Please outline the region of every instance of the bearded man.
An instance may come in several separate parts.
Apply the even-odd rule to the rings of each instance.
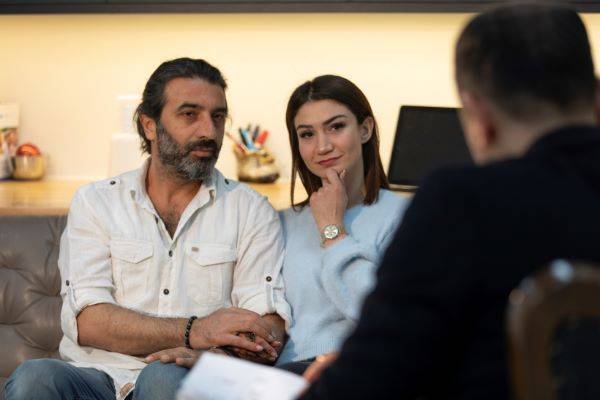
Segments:
[[[60,346],[61,360],[44,359],[27,361],[14,372],[6,386],[7,399],[51,399],[74,398],[117,399],[172,399],[180,381],[187,372],[185,359],[203,350],[232,352],[265,363],[274,362],[284,336],[284,321],[289,323],[290,310],[284,299],[280,275],[283,247],[278,216],[266,199],[244,185],[224,178],[214,167],[221,147],[228,110],[225,94],[226,83],[219,70],[203,60],[181,58],[160,64],[147,83],[135,117],[144,152],[151,154],[142,168],[80,188],[74,196],[61,242],[59,264],[62,280],[62,300],[61,323],[64,334]]]

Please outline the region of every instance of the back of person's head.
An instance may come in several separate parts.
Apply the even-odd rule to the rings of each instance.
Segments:
[[[378,128],[370,103],[362,91],[351,81],[340,76],[332,75],[322,75],[304,83],[295,89],[289,99],[286,112],[286,121],[292,153],[292,183],[291,192],[292,204],[294,204],[294,190],[296,174],[298,174],[309,196],[321,187],[321,179],[308,170],[300,155],[299,144],[294,121],[299,110],[304,104],[311,101],[326,100],[332,100],[345,106],[351,111],[360,125],[368,117],[373,118],[373,131],[369,140],[362,144],[363,169],[366,190],[364,204],[371,204],[377,200],[380,188],[390,188],[380,158]],[[297,205],[301,206],[307,205],[308,199]]]
[[[596,81],[588,37],[583,22],[575,11],[563,6],[531,3],[503,6],[477,16],[469,22],[458,39],[456,50],[456,78],[459,90],[473,92],[486,98],[509,118],[524,122],[542,118],[549,113],[562,116],[594,108]]]
[[[224,90],[228,87],[223,76],[217,68],[202,59],[179,58],[164,62],[154,71],[147,82],[143,93],[142,100],[137,109],[134,117],[136,124],[138,133],[142,140],[141,148],[145,152],[150,154],[151,148],[151,141],[146,138],[140,117],[142,114],[151,118],[156,121],[159,121],[164,106],[166,101],[165,94],[165,88],[168,83],[174,79],[179,78],[197,78],[202,79],[212,84],[220,86]]]

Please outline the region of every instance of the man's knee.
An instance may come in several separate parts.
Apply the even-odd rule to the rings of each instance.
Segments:
[[[67,364],[62,361],[53,359],[38,359],[26,361],[19,366],[11,375],[6,383],[5,390],[5,399],[10,400],[40,398],[49,399],[60,398],[60,393],[56,390],[64,385],[68,380],[68,373]]]
[[[136,382],[134,393],[134,400],[145,399],[173,399],[178,388],[182,380],[189,371],[187,368],[181,367],[175,364],[164,364],[159,361],[155,361],[144,368],[141,372]]]

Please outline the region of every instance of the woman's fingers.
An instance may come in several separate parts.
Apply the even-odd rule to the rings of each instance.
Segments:
[[[345,170],[342,170],[339,174],[336,170],[332,169],[328,169],[330,170],[327,170],[327,176],[329,181],[333,187],[340,187],[338,186],[344,187],[344,183],[341,174],[345,173]]]
[[[346,182],[345,181],[347,175],[347,171],[344,168],[339,175],[341,181],[344,186],[345,186]]]
[[[330,168],[326,170],[326,179],[329,183],[329,184],[334,186],[338,184],[340,180],[338,173],[332,168]]]

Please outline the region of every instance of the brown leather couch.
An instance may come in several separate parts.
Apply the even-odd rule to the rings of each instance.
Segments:
[[[4,399],[4,385],[6,380],[20,363],[28,359],[43,358],[58,358],[58,347],[62,334],[60,326],[60,276],[57,263],[58,258],[60,237],[66,223],[66,216],[0,216],[0,399]]]

